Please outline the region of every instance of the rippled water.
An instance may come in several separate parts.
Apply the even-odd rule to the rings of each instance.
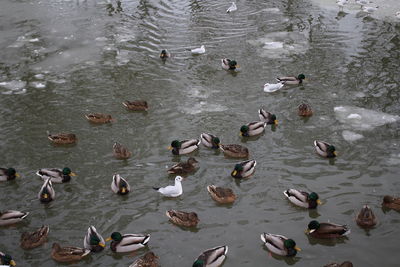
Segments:
[[[17,209],[31,212],[26,221],[15,226],[0,228],[0,251],[11,253],[19,266],[56,266],[50,255],[51,243],[81,246],[88,226],[93,224],[105,237],[115,230],[124,233],[151,233],[149,248],[158,255],[162,266],[190,266],[201,251],[219,245],[228,244],[229,250],[224,266],[280,266],[284,265],[321,266],[330,262],[350,260],[357,266],[395,266],[399,231],[400,214],[394,211],[384,212],[380,206],[383,194],[399,195],[399,146],[400,22],[393,17],[368,15],[353,8],[340,12],[332,3],[296,0],[282,1],[238,0],[236,13],[226,14],[231,1],[183,1],[179,0],[123,1],[119,10],[115,1],[46,1],[2,0],[0,6],[0,167],[13,166],[23,176],[18,181],[0,183],[1,209]],[[223,143],[243,143],[258,162],[253,178],[237,182],[229,175],[236,161],[202,147],[194,155],[201,165],[200,169],[183,182],[184,194],[176,199],[164,199],[150,187],[173,184],[173,177],[166,175],[166,167],[189,157],[174,157],[166,148],[173,139],[198,138],[203,131],[219,135]],[[39,168],[68,166],[78,174],[69,184],[55,185],[57,199],[45,206],[36,199],[42,181],[34,173]],[[347,224],[353,229],[348,238],[333,242],[317,241],[306,237],[304,230],[311,219]],[[293,260],[269,256],[260,239],[261,232],[279,233],[293,238],[302,249]],[[280,123],[276,129],[269,129],[259,138],[243,140],[238,136],[240,125],[257,119],[257,110],[262,106],[276,114]],[[324,204],[315,211],[302,210],[291,205],[281,193],[288,187],[318,192]],[[108,249],[73,266],[127,266],[147,249],[139,251],[134,255],[115,255]],[[50,225],[49,242],[39,248],[24,252],[19,246],[20,233],[37,228],[44,223]],[[168,222],[164,211],[171,208],[197,212],[201,220],[197,229],[182,229]],[[271,93],[264,93],[263,85],[281,75],[296,75],[303,72],[309,79],[304,85],[287,88]],[[210,184],[232,188],[239,198],[232,206],[217,205],[209,196],[205,187]],[[354,218],[362,204],[370,204],[380,221],[376,228],[366,231],[356,225]],[[312,145],[314,138],[334,143],[340,155],[336,160],[325,160],[315,155]],[[69,147],[52,146],[45,137],[47,132],[74,132],[79,138],[77,145]],[[112,175],[117,172],[127,179],[134,190],[126,197],[115,196],[110,189]],[[90,112],[111,113],[117,122],[109,125],[90,125],[83,116]],[[120,104],[123,100],[145,99],[151,107],[146,113],[129,112]],[[133,151],[133,157],[124,162],[113,158],[112,143],[119,141]],[[314,107],[314,116],[305,121],[297,116],[296,107],[305,100]],[[241,66],[240,71],[231,73],[221,69],[219,60],[225,57],[236,59]],[[189,52],[203,43],[206,48],[206,54],[194,56]],[[160,49],[167,49],[172,55],[165,63],[159,59]]]

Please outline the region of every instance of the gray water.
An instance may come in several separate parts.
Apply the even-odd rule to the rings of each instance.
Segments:
[[[115,1],[45,1],[1,0],[0,6],[0,167],[15,167],[22,177],[16,181],[0,183],[0,209],[14,209],[31,212],[26,220],[18,225],[0,228],[0,251],[11,254],[19,266],[59,266],[50,258],[51,244],[83,246],[83,238],[89,225],[94,225],[105,238],[115,231],[123,233],[151,233],[149,247],[130,254],[116,255],[108,248],[101,253],[92,255],[72,266],[127,266],[148,250],[154,251],[163,266],[189,266],[203,250],[220,245],[229,245],[229,251],[224,266],[321,266],[330,262],[350,260],[357,266],[397,266],[400,212],[381,210],[382,195],[400,195],[398,178],[400,158],[399,144],[400,22],[394,18],[370,16],[356,10],[341,12],[335,7],[304,0],[237,1],[238,11],[226,14],[231,1],[187,1],[177,0],[123,1],[119,11]],[[203,147],[192,155],[200,162],[201,168],[183,182],[183,195],[176,199],[165,199],[150,187],[173,184],[173,177],[167,175],[165,168],[189,156],[174,157],[166,147],[175,139],[198,138],[202,132],[209,132],[219,136],[223,143],[238,143],[247,146],[257,162],[255,175],[248,180],[236,181],[229,175],[236,161]],[[68,184],[55,185],[56,200],[47,205],[41,204],[36,196],[43,182],[35,173],[38,168],[68,166],[79,175]],[[305,236],[304,230],[311,219],[350,225],[352,232],[347,238],[334,241],[319,241]],[[292,237],[303,250],[294,258],[271,257],[259,238],[264,231]],[[268,127],[262,136],[247,140],[239,138],[240,125],[259,119],[256,112],[262,106],[278,115],[279,125],[275,130]],[[281,194],[287,188],[318,192],[324,204],[314,211],[295,208]],[[49,243],[26,252],[18,246],[21,232],[35,230],[43,224],[50,225]],[[171,208],[197,212],[201,221],[196,229],[183,229],[170,223],[164,213]],[[308,78],[304,85],[285,88],[273,93],[263,93],[263,85],[281,75],[296,75],[303,72]],[[206,187],[209,183],[232,188],[239,198],[233,205],[218,205],[209,197]],[[379,219],[378,226],[367,231],[358,227],[353,219],[364,203],[370,205]],[[328,141],[336,146],[339,155],[334,161],[321,158],[314,153],[312,143],[315,139]],[[68,147],[51,145],[46,136],[47,132],[72,132],[78,136],[78,144]],[[113,173],[119,173],[129,181],[133,190],[125,197],[113,194],[110,186]],[[91,125],[83,116],[91,111],[111,114],[117,121],[107,125]],[[135,99],[148,100],[150,107],[148,112],[128,112],[120,102]],[[117,140],[134,152],[130,160],[116,160],[112,154],[112,145]],[[314,116],[307,120],[297,117],[297,107],[304,100],[314,107]],[[241,67],[236,73],[222,70],[219,60],[225,57],[237,60]],[[191,56],[190,49],[206,45],[206,54]],[[159,57],[160,49],[167,49],[172,55],[164,64]]]

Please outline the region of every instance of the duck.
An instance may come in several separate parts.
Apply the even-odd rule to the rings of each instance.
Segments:
[[[48,203],[53,200],[55,199],[55,192],[50,178],[47,178],[44,182],[38,194],[38,196],[39,200],[43,203]]]
[[[303,191],[299,191],[295,189],[288,189],[283,192],[283,193],[288,199],[289,201],[297,206],[304,208],[311,209],[315,209],[317,206],[322,204],[317,193],[313,192],[309,193]]]
[[[20,176],[16,171],[14,168],[1,168],[0,166],[0,182],[5,181],[13,180],[18,177],[20,177]]]
[[[298,115],[304,117],[308,117],[313,115],[313,111],[310,105],[305,103],[303,103],[298,106]]]
[[[232,170],[231,176],[235,178],[247,178],[249,177],[255,172],[256,160],[252,159],[250,160],[244,161],[236,164],[233,171]]]
[[[383,199],[382,206],[385,208],[393,209],[399,211],[400,211],[400,198],[393,197],[388,195],[385,195]]]
[[[130,267],[157,267],[159,266],[158,261],[158,257],[151,251],[149,251],[142,257],[138,259],[129,266]]]
[[[361,227],[365,228],[369,228],[374,227],[377,223],[377,219],[375,215],[372,211],[372,210],[368,205],[364,205],[356,217],[356,223]]]
[[[272,234],[268,233],[265,233],[261,234],[261,239],[264,243],[268,250],[272,253],[282,256],[292,257],[296,255],[298,251],[302,251],[301,250],[300,248],[296,246],[296,242],[292,239],[290,239],[282,235]]]
[[[153,187],[153,189],[157,191],[163,195],[167,197],[177,197],[183,194],[183,190],[181,182],[184,179],[180,176],[176,176],[175,179],[175,184],[164,187]]]
[[[238,68],[239,68],[239,66],[235,60],[231,60],[227,58],[223,58],[225,59],[221,59],[221,65],[223,69],[228,70],[234,70]]]
[[[249,156],[249,152],[248,148],[241,145],[235,144],[229,144],[225,145],[221,144],[220,147],[224,154],[226,156],[234,158],[248,158]]]
[[[260,121],[256,121],[243,125],[242,125],[240,129],[240,135],[244,137],[249,137],[259,135],[264,132],[264,130],[266,126],[266,122]]]
[[[232,189],[228,188],[216,187],[218,186],[213,185],[209,185],[208,184],[207,189],[210,194],[212,199],[219,203],[224,204],[228,204],[232,203],[236,200],[237,196],[234,193]]]
[[[75,134],[71,133],[65,133],[51,134],[48,132],[47,131],[48,139],[51,141],[56,144],[73,144],[77,142],[77,138]]]
[[[296,77],[292,76],[284,77],[279,77],[278,76],[277,81],[282,83],[286,85],[293,85],[302,84],[303,80],[305,79],[305,75],[304,74],[300,74]]]
[[[84,238],[84,248],[89,250],[92,252],[98,252],[102,251],[105,247],[105,241],[103,237],[99,234],[94,226],[89,226],[89,227],[86,234]]]
[[[320,223],[316,220],[312,220],[308,225],[308,229],[306,230],[306,234],[315,238],[330,239],[343,237],[347,235],[351,232],[347,225],[342,225],[331,223]]]
[[[52,259],[58,262],[72,262],[81,260],[83,257],[87,256],[90,252],[90,250],[88,249],[77,247],[70,246],[62,247],[57,243],[55,241],[52,246],[52,250],[51,255]]]
[[[12,225],[13,224],[20,222],[29,215],[29,212],[25,212],[14,210],[3,210],[5,211],[0,211],[0,226]]]
[[[194,212],[187,212],[175,210],[168,210],[167,212],[166,210],[166,215],[170,220],[172,222],[177,225],[187,227],[196,227],[199,221],[198,215]]]
[[[353,266],[352,262],[348,261],[346,261],[340,264],[338,263],[331,263],[323,266],[326,267],[353,267]]]
[[[217,267],[221,266],[225,259],[228,251],[228,246],[224,245],[226,246],[220,246],[212,248],[209,249],[201,253],[194,262],[192,266],[193,267]]]
[[[107,114],[99,113],[90,113],[85,115],[86,119],[93,123],[99,123],[97,124],[104,123],[109,123],[114,121],[111,115]]]
[[[62,169],[52,168],[44,168],[40,169],[35,173],[39,176],[44,180],[49,179],[50,179],[52,183],[65,183],[70,181],[71,180],[71,176],[76,176],[76,173],[72,172],[70,168],[69,167],[65,167],[61,170]]]
[[[43,225],[37,230],[33,232],[23,232],[20,239],[20,246],[24,249],[30,249],[35,248],[43,244],[47,241],[47,237],[49,232],[49,226],[47,225]]]
[[[204,54],[206,52],[204,44],[203,46],[202,44],[200,48],[191,49],[191,53],[194,54]]]
[[[263,88],[264,92],[269,93],[271,93],[277,91],[283,87],[285,85],[281,82],[274,84],[269,83],[265,83]]]
[[[129,110],[134,111],[147,111],[149,107],[147,101],[137,100],[135,101],[125,101],[121,103]]]
[[[144,235],[140,234],[126,234],[122,235],[121,233],[117,232],[113,232],[110,237],[105,240],[108,241],[112,240],[110,247],[113,252],[131,252],[142,248],[146,246],[150,239],[150,235],[148,234]]]
[[[131,157],[132,153],[125,147],[120,144],[121,143],[115,142],[113,146],[113,154],[115,158],[120,159],[127,159]]]
[[[237,10],[237,7],[235,3],[233,1],[231,5],[227,10],[226,13],[230,13],[233,12]]]
[[[209,133],[202,133],[200,136],[201,143],[202,143],[205,147],[214,149],[218,149],[220,145],[220,139],[214,135]]]
[[[163,60],[165,60],[170,57],[170,54],[166,51],[168,50],[163,49],[160,54],[160,58]]]
[[[181,162],[174,165],[166,171],[170,174],[183,175],[185,175],[195,172],[199,167],[198,161],[195,158],[191,157],[186,161],[188,162]]]
[[[324,141],[320,141],[314,140],[314,147],[316,151],[316,153],[322,157],[329,158],[333,158],[337,156],[337,154],[336,150],[334,146]]]
[[[1,266],[16,266],[16,262],[13,259],[9,254],[6,254],[0,251],[0,264],[4,264]]]
[[[112,179],[111,188],[114,193],[122,195],[128,194],[130,191],[130,186],[128,182],[118,174],[114,174]]]
[[[278,121],[275,114],[273,114],[267,111],[262,108],[258,110],[258,114],[259,114],[260,121],[264,122],[268,125],[277,125],[278,123]]]
[[[188,140],[184,140],[182,141],[177,140],[173,140],[168,148],[170,150],[171,150],[173,155],[181,155],[190,153],[198,149],[201,141],[197,139],[192,139]]]

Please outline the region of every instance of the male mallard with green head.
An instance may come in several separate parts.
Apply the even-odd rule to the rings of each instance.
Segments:
[[[2,181],[6,181],[13,180],[17,177],[21,177],[20,176],[16,171],[14,168],[0,168],[0,182]]]
[[[253,160],[249,160],[241,162],[236,164],[233,171],[232,170],[231,176],[235,178],[247,178],[249,177],[255,172],[256,160],[252,159]]]
[[[49,232],[49,227],[48,225],[44,225],[37,230],[33,232],[23,232],[20,239],[20,246],[24,249],[30,249],[35,248],[43,244],[47,241],[47,237]]]
[[[193,263],[192,267],[217,267],[221,266],[226,257],[226,255],[228,251],[228,246],[218,246],[220,247],[215,247],[202,252],[202,254],[198,256],[194,263]]]
[[[296,77],[292,76],[284,77],[278,77],[277,80],[278,81],[286,85],[291,85],[302,84],[303,80],[305,79],[305,75],[304,74],[300,74]]]
[[[89,249],[92,252],[98,252],[102,251],[105,247],[105,241],[103,237],[99,234],[94,226],[90,226],[88,229],[86,234],[84,238],[84,247],[85,249]]]
[[[346,225],[342,225],[331,223],[319,223],[318,221],[314,220],[308,224],[308,229],[306,230],[306,234],[315,238],[330,239],[343,237],[349,234],[350,234],[350,230]]]
[[[149,241],[150,237],[150,235],[149,234],[145,235],[139,234],[126,234],[122,235],[121,233],[117,232],[113,232],[110,237],[104,241],[108,241],[112,240],[110,247],[113,252],[131,252],[142,248],[146,246]]]
[[[51,179],[49,178],[47,178],[44,182],[38,194],[38,196],[39,200],[43,203],[48,203],[53,200],[55,199],[55,191],[52,185]]]
[[[318,194],[314,192],[308,193],[303,191],[299,191],[295,189],[288,189],[283,192],[290,202],[298,206],[303,208],[314,209],[319,205],[323,204],[322,203],[319,199],[319,198]]]
[[[172,141],[170,146],[168,149],[172,151],[172,154],[177,155],[181,155],[190,153],[198,149],[201,142],[200,140],[196,139],[192,139],[188,140],[185,140],[181,141],[177,140]]]
[[[77,176],[74,172],[73,173],[69,167],[66,167],[61,170],[62,169],[52,168],[44,168],[40,169],[35,173],[39,176],[44,180],[51,179],[51,182],[58,183],[63,183],[68,182],[71,180],[71,176]]]
[[[113,177],[111,185],[111,188],[114,193],[122,195],[128,194],[130,191],[130,186],[128,182],[118,174],[114,174]]]
[[[337,154],[336,150],[334,146],[324,141],[320,141],[314,140],[314,146],[316,153],[322,157],[329,158],[333,158],[337,156]]]
[[[228,70],[234,70],[238,68],[239,68],[239,66],[235,60],[231,60],[226,58],[222,59],[221,60],[221,65],[223,69]]]
[[[261,121],[256,121],[258,122],[252,122],[245,125],[242,125],[240,129],[240,135],[244,137],[249,137],[259,135],[263,132],[266,126],[266,123]]]
[[[282,256],[292,257],[296,255],[298,251],[301,251],[301,249],[297,247],[295,241],[286,237],[282,235],[272,234],[268,233],[265,233],[261,234],[261,239],[264,243],[268,250],[272,253]]]
[[[0,251],[0,264],[2,264],[2,266],[16,266],[16,262],[13,259],[9,254],[6,254]]]
[[[25,217],[29,215],[29,212],[24,212],[13,210],[3,210],[5,211],[0,211],[0,226],[11,225],[22,221]]]
[[[275,114],[273,114],[261,108],[261,109],[258,110],[258,114],[259,114],[260,121],[267,123],[267,125],[277,125],[278,123],[278,121]]]
[[[218,149],[220,145],[220,139],[214,135],[207,133],[202,133],[200,136],[201,143],[205,146],[205,147],[214,149]]]

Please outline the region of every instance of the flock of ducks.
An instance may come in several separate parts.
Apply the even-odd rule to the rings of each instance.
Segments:
[[[150,234],[122,234],[114,231],[109,238],[105,239],[98,232],[94,226],[90,226],[84,238],[84,248],[69,246],[62,247],[57,242],[52,245],[51,257],[57,262],[73,262],[78,261],[89,254],[104,251],[107,241],[111,241],[110,248],[113,252],[120,253],[131,252],[146,247],[150,239]],[[249,149],[239,144],[222,144],[218,137],[209,133],[202,133],[199,139],[181,140],[173,140],[169,148],[173,155],[182,155],[189,154],[197,150],[201,143],[205,148],[221,150],[226,157],[247,159],[234,165],[231,176],[237,179],[245,179],[254,174],[257,163],[255,159],[249,159]],[[55,199],[55,191],[52,183],[65,183],[70,181],[72,176],[76,175],[70,168],[66,167],[62,169],[44,168],[39,170],[35,173],[45,181],[38,193],[38,198],[42,203],[47,203]],[[185,176],[195,172],[199,167],[198,161],[190,156],[187,161],[178,163],[169,168],[167,172],[176,176],[174,185],[169,185],[165,187],[152,187],[165,197],[179,197],[183,192],[182,182]],[[282,256],[293,257],[301,250],[293,239],[277,234],[263,233],[260,238],[271,253]],[[326,222],[320,222],[313,220],[307,225],[306,234],[314,238],[330,239],[343,237],[351,233],[347,226]],[[277,126],[278,122],[276,115],[261,108],[258,112],[259,120],[245,124],[240,127],[240,135],[245,138],[262,134],[267,125]],[[203,266],[214,267],[222,265],[228,251],[228,246],[218,246],[202,252],[193,263],[193,267],[199,267]],[[322,204],[317,193],[313,192],[309,193],[293,189],[287,189],[283,193],[286,198],[295,205],[302,208],[313,209]],[[49,232],[49,225],[44,225],[35,231],[22,233],[20,240],[20,246],[24,249],[33,249],[45,243]],[[195,212],[188,212],[176,210],[167,210],[166,215],[172,223],[184,227],[196,227],[200,220]],[[233,204],[237,198],[232,189],[208,185],[207,190],[213,200],[221,204]],[[28,216],[30,212],[24,212],[13,210],[0,211],[0,226],[12,225],[20,222]],[[356,217],[356,222],[360,227],[369,228],[376,226],[377,219],[369,206],[365,204]],[[296,77],[277,77],[278,84],[264,84],[264,91],[269,92],[278,90],[285,85],[296,85],[301,84],[305,78],[305,74],[300,74]],[[315,140],[313,145],[317,154],[326,158],[333,158],[337,156],[335,147],[327,142]],[[55,144],[67,145],[77,143],[77,135],[70,133],[51,134],[47,132],[48,139]],[[130,184],[118,174],[113,174],[111,189],[116,194],[124,195],[130,192]],[[158,257],[150,251],[130,265],[130,267],[158,267]],[[88,121],[99,124],[115,122],[110,114],[92,113],[84,115]],[[123,106],[132,111],[147,111],[149,107],[146,101],[123,101]],[[117,142],[113,146],[113,156],[118,159],[128,159],[133,154],[126,148]],[[14,168],[0,168],[0,182],[14,180],[19,175]],[[382,207],[400,211],[400,198],[385,196],[382,203]],[[222,68],[229,71],[234,71],[240,67],[235,60],[225,58],[221,60]],[[302,103],[298,108],[298,115],[306,117],[314,115],[310,104]],[[10,255],[0,252],[0,266],[16,266],[15,262]],[[337,266],[346,267],[353,266],[351,262],[346,261],[341,264],[332,263],[325,266],[329,267]],[[205,47],[191,49],[192,54],[205,54]],[[170,55],[166,50],[162,50],[160,56],[161,60],[166,60]],[[237,11],[237,5],[233,1],[226,13]],[[365,0],[355,0],[363,6],[363,10],[369,8],[363,5],[371,2]],[[338,5],[342,7],[346,4],[348,0],[337,0]]]

